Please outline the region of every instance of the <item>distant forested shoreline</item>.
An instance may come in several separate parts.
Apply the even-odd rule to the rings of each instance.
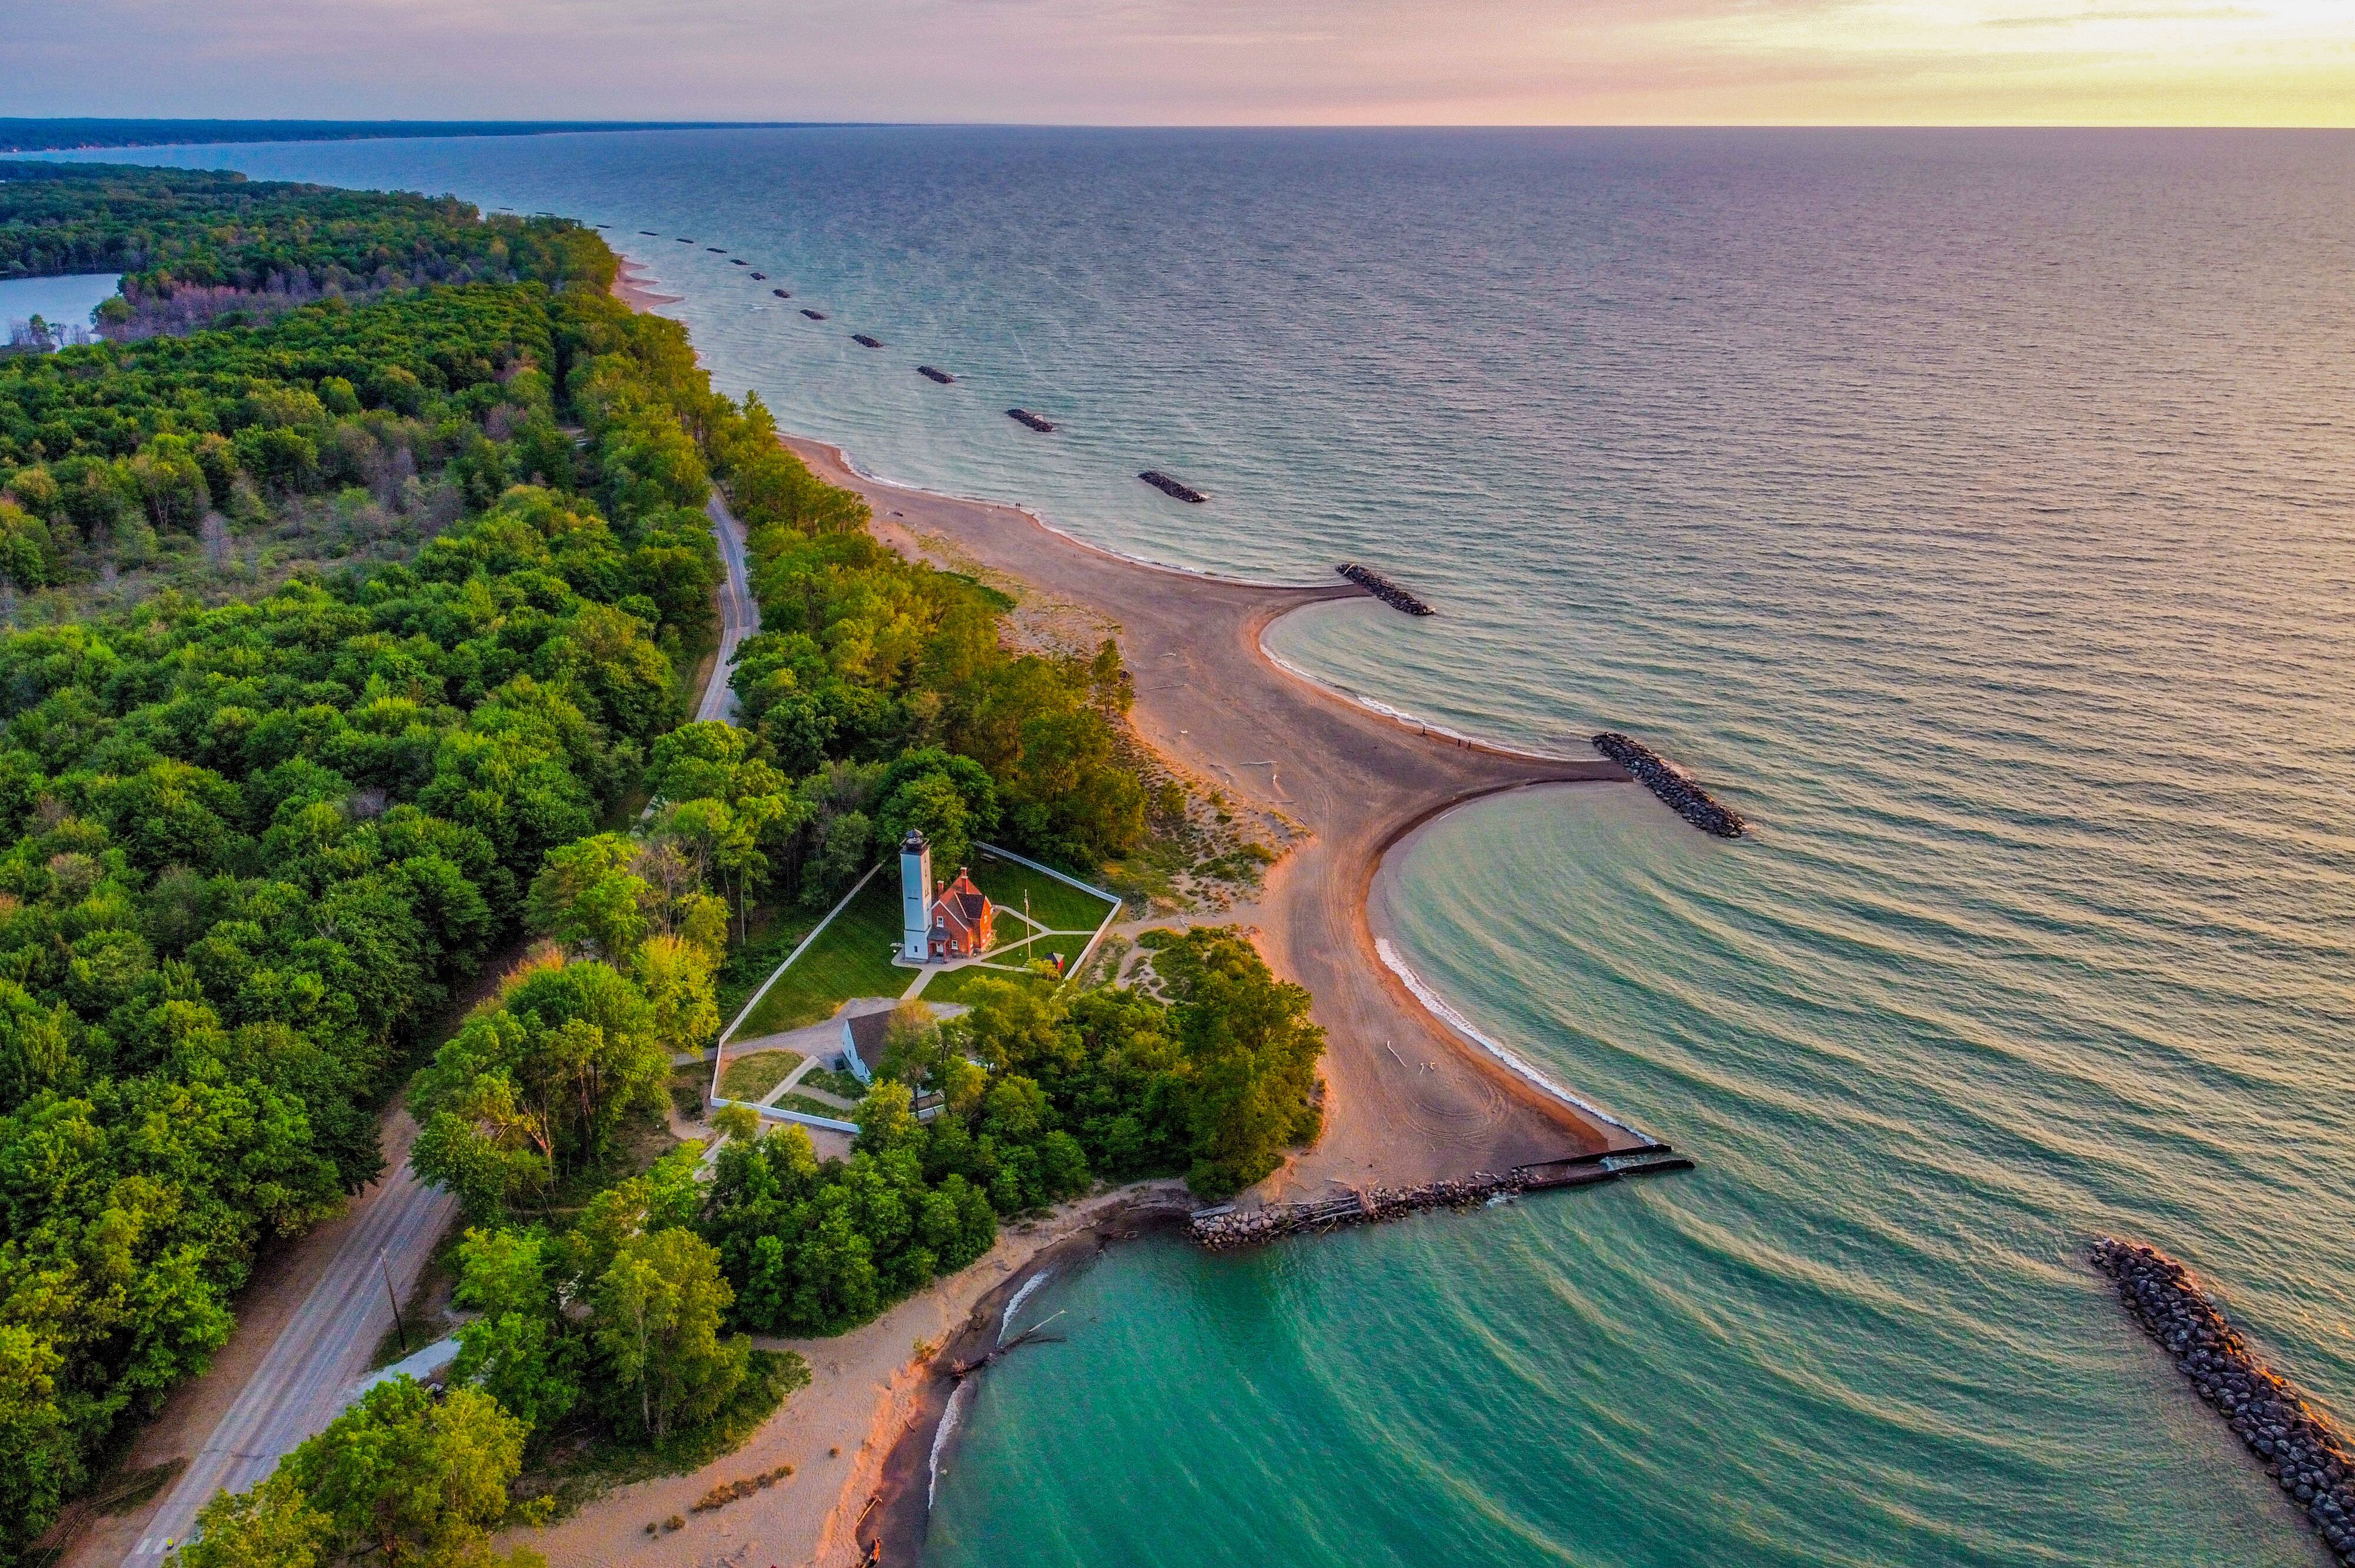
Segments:
[[[0,118],[0,152],[14,153],[190,144],[387,139],[416,137],[482,137],[656,130],[770,129],[794,128],[806,122],[780,122],[458,121],[392,121],[54,118]]]

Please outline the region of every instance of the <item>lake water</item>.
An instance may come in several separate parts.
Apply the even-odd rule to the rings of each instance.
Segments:
[[[0,280],[0,337],[38,315],[52,328],[91,328],[95,308],[118,290],[121,274],[101,273],[53,277]]]
[[[1440,606],[1427,622],[1353,602],[1283,622],[1277,651],[1346,689],[1473,734],[1558,748],[1624,726],[1693,768],[1756,827],[1739,843],[1709,841],[1636,789],[1526,794],[1444,818],[1379,884],[1383,916],[1423,975],[1489,1033],[1698,1157],[1695,1174],[1216,1259],[1141,1244],[1034,1295],[1069,1340],[1020,1353],[983,1384],[940,1490],[936,1553],[946,1563],[2312,1563],[2306,1529],[2121,1316],[2081,1259],[2098,1229],[2157,1241],[2206,1271],[2280,1367],[2343,1409],[2355,1403],[2355,140],[2344,135],[1982,132],[1231,133],[881,130],[689,133],[165,150],[155,160],[439,191],[599,221],[672,292],[719,378],[890,477],[1029,503],[1072,532],[1155,559],[1295,581],[1364,558]],[[1187,508],[1135,482],[1150,466],[1211,493]],[[1042,440],[1004,417],[1018,403],[1064,427]]]

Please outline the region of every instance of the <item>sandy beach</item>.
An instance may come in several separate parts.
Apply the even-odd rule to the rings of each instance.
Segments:
[[[683,297],[658,292],[651,287],[649,277],[640,266],[625,258],[621,258],[611,292],[636,311],[647,311],[657,305],[681,302]]]

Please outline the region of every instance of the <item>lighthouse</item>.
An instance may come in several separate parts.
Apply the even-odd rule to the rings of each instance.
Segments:
[[[922,965],[926,959],[932,884],[929,844],[920,831],[911,830],[900,845],[902,881],[903,930],[900,956],[905,962]]]

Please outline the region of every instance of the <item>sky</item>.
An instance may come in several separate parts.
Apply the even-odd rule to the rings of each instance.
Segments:
[[[6,0],[0,26],[11,63],[0,114],[222,117],[751,119],[1160,124],[2040,124],[2355,125],[2355,0]]]

